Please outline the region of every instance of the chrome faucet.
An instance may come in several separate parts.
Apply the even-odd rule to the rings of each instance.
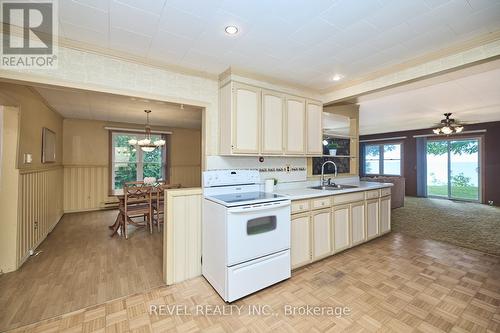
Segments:
[[[334,168],[334,178],[338,177],[337,176],[337,168],[336,164],[332,161],[328,160],[323,163],[321,169],[321,186],[325,186],[324,172],[324,168],[326,164],[333,164]],[[329,178],[328,181],[328,186],[331,186],[331,178]],[[333,185],[335,185],[334,183]]]

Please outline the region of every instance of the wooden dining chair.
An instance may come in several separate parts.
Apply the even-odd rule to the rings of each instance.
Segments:
[[[182,188],[181,184],[174,184],[158,183],[155,187],[156,192],[156,196],[155,201],[154,199],[152,203],[153,211],[153,220],[157,225],[158,232],[160,232],[160,225],[164,223],[164,208],[165,202],[164,194],[166,189],[171,189]]]
[[[150,232],[151,234],[153,229],[152,225],[153,221],[152,212],[152,199],[153,187],[142,182],[126,182],[123,187],[124,197],[124,202],[123,207],[120,207],[120,211],[124,219],[123,224],[125,238],[128,239],[127,228],[128,223],[138,226],[149,226]],[[145,223],[141,224],[136,222],[131,218],[144,217]]]

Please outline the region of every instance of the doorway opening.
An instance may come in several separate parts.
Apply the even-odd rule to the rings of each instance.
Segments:
[[[481,138],[475,137],[476,138],[444,139],[427,140],[426,149],[427,177],[427,195],[430,197],[437,197],[457,200],[479,202],[481,198]]]

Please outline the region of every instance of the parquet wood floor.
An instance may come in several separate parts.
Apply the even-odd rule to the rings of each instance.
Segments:
[[[128,240],[118,237],[110,238],[108,225],[112,224],[118,211],[99,211],[83,213],[66,214],[49,236],[39,247],[40,255],[32,257],[17,271],[0,276],[0,331],[28,324],[128,295],[149,290],[164,284],[162,278],[162,235],[156,232],[152,235],[143,228],[134,230],[130,229],[130,236]]]
[[[231,304],[242,307],[242,313],[229,316],[218,314],[213,316],[203,310],[203,315],[196,312],[197,306],[206,307],[221,306],[225,304],[206,281],[200,277],[169,287],[165,286],[83,309],[18,329],[19,332],[224,332],[424,332],[500,332],[500,258],[448,244],[393,233],[295,271],[290,279]],[[351,310],[350,314],[340,317],[327,315],[306,315],[286,313],[286,306],[307,306],[338,306],[347,307]],[[173,310],[175,306],[185,305],[187,310],[176,315],[150,312],[150,306],[168,305]],[[253,306],[268,306],[272,311],[260,316],[247,311]]]

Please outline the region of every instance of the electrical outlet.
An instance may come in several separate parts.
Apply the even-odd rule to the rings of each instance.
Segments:
[[[288,163],[285,167],[285,170],[288,174],[291,170],[291,168],[289,164]]]
[[[38,221],[34,221],[34,228],[35,230],[38,229]]]

